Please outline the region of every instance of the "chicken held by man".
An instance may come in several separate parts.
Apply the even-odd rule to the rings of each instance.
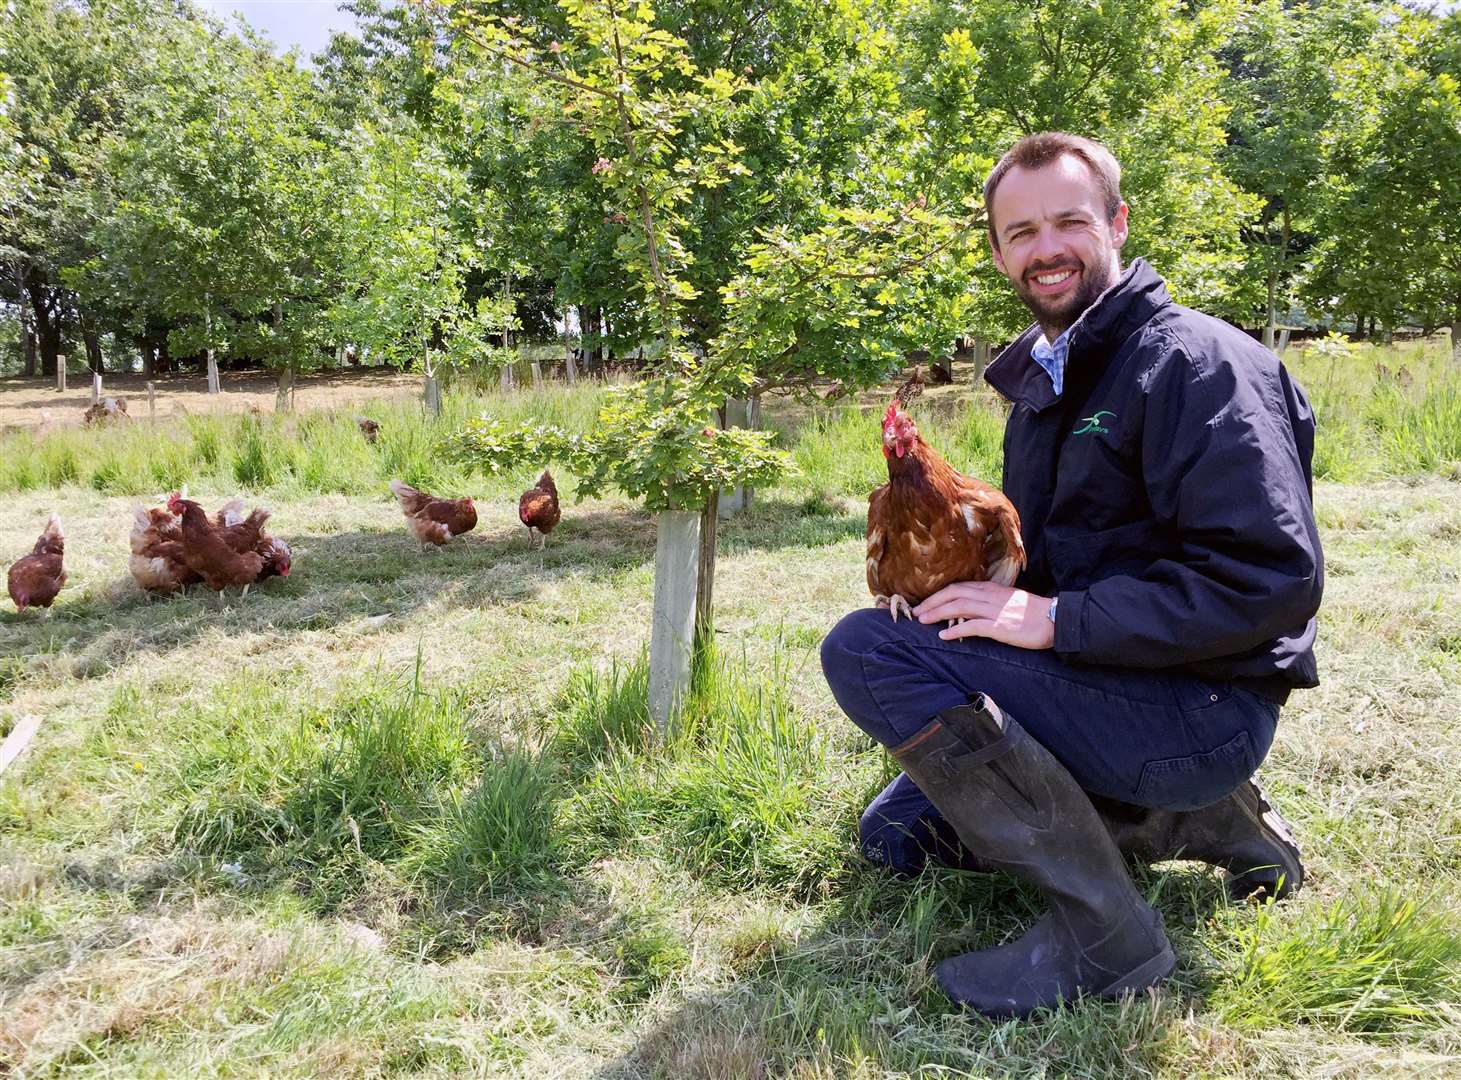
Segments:
[[[561,517],[561,510],[557,488],[549,470],[545,469],[535,484],[520,496],[519,507],[519,518],[529,531],[530,539],[537,536],[540,548],[545,547],[547,534],[557,525]]]
[[[991,581],[1011,586],[1026,562],[1018,512],[1002,492],[987,483],[958,472],[924,441],[911,419],[895,400],[887,409],[882,424],[883,449],[889,480],[870,494],[867,527],[867,582],[878,606],[888,606],[895,622],[900,612],[912,618],[912,607],[949,584],[967,581]]]
[[[54,512],[49,515],[47,524],[34,545],[31,554],[19,558],[10,566],[8,574],[8,592],[18,611],[23,611],[29,606],[49,608],[65,583],[64,558],[64,535],[59,517]]]
[[[450,539],[472,530],[477,525],[477,513],[472,499],[468,497],[452,500],[435,497],[399,480],[392,480],[389,486],[396,497],[412,533],[425,550],[427,544],[439,546],[446,544]]]

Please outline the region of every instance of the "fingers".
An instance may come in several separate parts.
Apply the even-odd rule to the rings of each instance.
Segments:
[[[991,637],[995,636],[992,632],[996,625],[993,620],[978,618],[972,618],[939,631],[939,638],[946,641],[952,641],[970,637]]]

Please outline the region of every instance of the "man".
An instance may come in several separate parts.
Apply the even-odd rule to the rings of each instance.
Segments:
[[[1110,998],[1164,980],[1176,963],[1159,916],[1134,888],[1121,856],[1201,859],[1230,870],[1230,893],[1287,895],[1302,883],[1299,852],[1286,825],[1250,779],[1271,745],[1279,710],[1291,690],[1318,683],[1312,647],[1322,586],[1322,556],[1311,504],[1312,414],[1304,395],[1272,354],[1234,327],[1173,303],[1161,279],[1143,260],[1120,266],[1128,219],[1115,158],[1098,143],[1059,132],[1025,137],[994,167],[984,190],[993,258],[1037,320],[986,371],[987,380],[1013,403],[1004,441],[1004,489],[1019,511],[1029,563],[1013,589],[988,582],[953,584],[915,606],[916,622],[870,608],[845,617],[822,644],[823,669],[843,711],[887,748],[904,770],[862,818],[863,851],[897,870],[914,873],[930,855],[955,865],[1004,870],[1039,887],[1051,910],[1016,942],[944,960],[935,974],[949,996],[989,1015],[1021,1015],[1085,993]]]

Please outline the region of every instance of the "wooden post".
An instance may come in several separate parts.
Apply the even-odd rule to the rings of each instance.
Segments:
[[[146,385],[149,413],[149,422],[155,425],[156,419],[155,392],[154,382],[148,381]]]
[[[701,511],[698,564],[697,570],[694,645],[697,651],[707,648],[711,643],[713,635],[713,591],[716,563],[718,506],[721,494],[713,491]]]
[[[102,377],[100,373],[93,372],[92,378],[91,397],[92,404],[96,404],[100,402],[102,395]]]
[[[731,518],[749,505],[749,489],[743,484],[721,490],[717,500],[719,517]],[[728,399],[723,410],[723,427],[728,429],[734,427],[749,428],[750,403],[748,399]]]
[[[658,514],[654,595],[650,651],[649,708],[657,731],[663,740],[689,688],[693,655],[701,546],[700,539],[702,511],[662,511]]]
[[[534,359],[531,363],[531,370],[534,389],[541,389],[542,381],[542,375],[541,362]]]
[[[57,391],[61,393],[66,392],[66,357],[62,354],[58,353],[56,370],[57,380]]]

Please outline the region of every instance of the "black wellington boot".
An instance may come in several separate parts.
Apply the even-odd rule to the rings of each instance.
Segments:
[[[1121,851],[1143,861],[1152,862],[1181,858],[1202,861],[1229,871],[1225,885],[1232,900],[1270,896],[1281,900],[1300,889],[1305,877],[1299,849],[1291,828],[1257,784],[1252,779],[1215,804],[1192,811],[1150,810],[1094,795],[1089,796]]]
[[[993,867],[1035,884],[1048,898],[1051,911],[1016,942],[948,959],[936,966],[937,981],[950,997],[989,1016],[1019,1016],[1084,994],[1108,998],[1151,986],[1168,976],[1176,963],[1159,914],[1147,905],[1130,880],[1124,861],[1085,792],[1055,758],[983,694],[967,705],[943,711],[924,728],[890,753],[953,827],[964,845]]]

